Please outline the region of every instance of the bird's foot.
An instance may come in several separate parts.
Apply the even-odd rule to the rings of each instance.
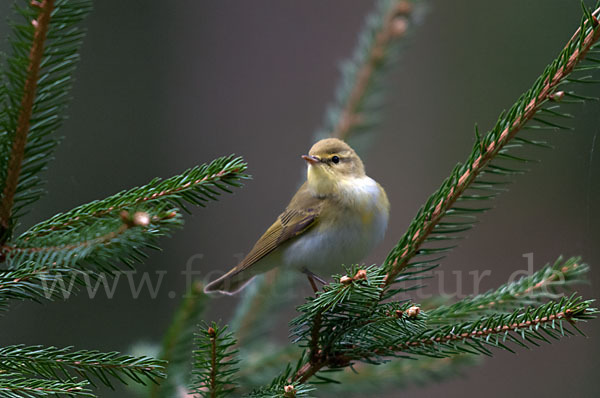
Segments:
[[[302,272],[306,274],[310,284],[315,294],[319,290],[315,282],[316,281],[320,282],[323,286],[324,285],[328,283],[317,275],[305,268]]]

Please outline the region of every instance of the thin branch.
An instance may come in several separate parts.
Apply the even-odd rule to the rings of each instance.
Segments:
[[[501,150],[524,126],[530,120],[534,117],[544,103],[552,98],[557,87],[573,70],[576,65],[583,59],[592,46],[600,37],[600,29],[598,29],[598,21],[594,15],[595,26],[586,36],[580,48],[574,50],[565,65],[556,70],[552,79],[545,81],[539,94],[526,105],[522,114],[515,119],[512,124],[504,129],[497,140],[492,141],[473,162],[471,167],[460,176],[457,183],[449,192],[446,197],[441,199],[437,204],[433,212],[423,226],[415,232],[409,242],[402,251],[401,255],[394,258],[391,264],[386,264],[390,269],[384,285],[388,286],[394,282],[395,278],[408,264],[410,260],[417,252],[428,236],[449,210],[475,179],[480,172],[485,169]],[[571,38],[566,47],[570,46],[573,40]],[[598,14],[600,9],[596,9],[593,14]],[[574,38],[579,37],[575,34]]]
[[[0,377],[0,389],[4,394],[1,396],[18,397],[43,397],[51,395],[53,396],[86,397],[96,397],[86,388],[89,383],[85,382],[64,381],[60,381],[45,379],[29,378],[17,373],[3,373]]]
[[[457,334],[449,334],[432,338],[423,338],[399,344],[385,349],[370,351],[364,354],[366,359],[374,354],[379,355],[388,355],[392,352],[400,353],[415,347],[424,346],[477,339],[485,339],[489,336],[501,334],[505,334],[509,332],[517,332],[521,329],[531,329],[536,330],[545,326],[555,328],[555,322],[566,321],[573,325],[581,309],[577,308],[568,308],[563,311],[556,313],[506,325],[488,328],[476,328],[468,332]],[[331,354],[327,356],[322,356],[316,361],[312,362],[308,362],[303,366],[292,376],[291,380],[303,383],[307,381],[322,369],[326,367],[334,367],[347,366],[351,360],[342,354]]]
[[[391,41],[403,36],[407,30],[407,21],[405,17],[412,13],[413,6],[409,1],[402,0],[389,10],[379,32],[375,35],[375,41],[367,57],[365,62],[357,73],[355,81],[347,101],[341,111],[338,119],[331,136],[339,139],[346,140],[351,132],[353,127],[362,122],[363,118],[360,112],[360,108],[366,92],[372,82],[372,78],[376,69],[381,66],[387,48]]]
[[[318,312],[315,316],[314,319],[311,332],[311,338],[309,347],[310,349],[309,354],[309,358],[310,362],[318,362],[320,358],[321,354],[319,347],[319,340],[320,332],[322,317],[322,312]]]
[[[13,253],[32,253],[49,252],[68,251],[88,247],[94,245],[108,242],[121,235],[130,228],[127,224],[123,223],[118,229],[96,238],[67,245],[52,246],[34,247],[20,247],[8,245],[5,245],[0,248],[3,256]]]
[[[122,223],[120,227],[115,230],[93,239],[85,240],[73,244],[54,246],[30,247],[20,247],[9,245],[4,245],[0,247],[0,252],[3,257],[15,253],[34,253],[47,252],[70,251],[109,242],[121,235],[131,228],[137,226],[146,227],[149,223],[150,219],[146,220],[140,220],[144,217],[139,217],[138,219],[129,217],[129,213],[123,212],[121,215]],[[154,216],[152,221],[161,221],[158,217]],[[163,218],[171,218],[172,214],[170,213]],[[141,214],[144,212],[139,212],[135,214]]]
[[[527,296],[559,280],[564,277],[566,273],[575,269],[581,265],[577,262],[573,262],[575,263],[565,265],[561,267],[560,272],[553,272],[547,277],[541,280],[535,284],[529,287],[525,290],[521,292],[517,292],[511,296],[514,299],[516,299]],[[486,306],[481,305],[477,309],[481,309],[493,307],[499,304],[503,304],[506,300],[490,301]]]
[[[484,338],[491,335],[517,331],[519,329],[535,327],[561,320],[566,320],[573,323],[573,309],[568,309],[563,312],[526,321],[490,328],[477,329],[470,332],[461,333],[457,335],[451,334],[444,336],[431,339],[421,339],[401,344],[395,347],[396,350],[401,351],[407,348],[433,344],[444,343],[452,341],[463,341],[478,338]]]
[[[193,182],[189,182],[181,186],[171,189],[161,191],[137,199],[131,202],[125,201],[117,205],[91,213],[86,215],[87,218],[92,218],[99,217],[112,213],[110,212],[121,210],[127,207],[133,207],[152,200],[156,200],[166,196],[173,195],[188,189],[193,186],[201,184],[210,181],[217,180],[230,174],[238,173],[242,171],[242,168],[238,168],[231,170],[223,170],[217,173],[204,177]],[[76,222],[80,221],[80,217],[77,217],[58,225],[53,225],[49,227],[47,232],[38,232],[35,236],[43,236],[53,231],[61,230],[67,228]]]
[[[304,383],[310,379],[314,375],[321,370],[321,369],[329,364],[329,360],[323,358],[317,362],[308,362],[303,366],[294,374],[292,378],[292,382]]]
[[[155,378],[164,378],[164,362],[146,357],[132,357],[114,352],[104,353],[89,350],[73,351],[69,348],[62,348],[18,345],[0,348],[0,374],[7,372],[18,372],[24,375],[53,379],[63,377],[73,379],[72,371],[93,384],[93,377],[98,379],[107,386],[112,387],[111,376],[124,383],[123,375],[136,382],[143,383],[142,376],[154,383],[158,382]]]
[[[27,75],[19,115],[10,157],[7,169],[7,174],[0,204],[0,227],[5,231],[9,230],[11,214],[25,152],[33,106],[36,94],[40,66],[44,53],[44,46],[54,5],[54,0],[44,0],[40,3],[38,2],[32,3],[41,9],[38,18],[31,21],[35,29],[33,41],[29,56],[29,64],[27,68]],[[0,238],[6,240],[7,235]]]

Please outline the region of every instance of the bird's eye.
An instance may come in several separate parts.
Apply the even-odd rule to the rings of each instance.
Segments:
[[[340,159],[338,156],[333,156],[331,159],[332,162],[336,164],[339,163]]]

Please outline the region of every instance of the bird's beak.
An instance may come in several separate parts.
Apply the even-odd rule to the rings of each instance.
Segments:
[[[320,162],[320,158],[319,158],[315,156],[306,155],[302,155],[302,157],[308,164],[313,165],[317,164]]]

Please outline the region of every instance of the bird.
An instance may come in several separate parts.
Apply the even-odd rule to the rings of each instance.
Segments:
[[[307,165],[306,181],[302,184],[285,209],[276,220],[258,240],[246,257],[237,265],[222,276],[206,285],[204,289],[205,293],[219,292],[228,295],[233,295],[239,292],[256,276],[277,267],[283,267],[296,270],[306,274],[315,292],[317,291],[314,279],[324,282],[317,275],[326,272],[330,274],[343,269],[342,265],[358,264],[384,237],[388,222],[390,206],[386,192],[380,184],[366,175],[362,160],[348,144],[338,138],[326,138],[315,143],[307,155],[301,155]]]

